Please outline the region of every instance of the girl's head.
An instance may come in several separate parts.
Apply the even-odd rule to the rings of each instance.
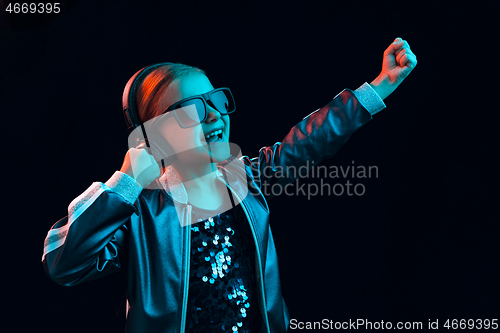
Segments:
[[[161,103],[163,96],[163,92],[175,81],[190,74],[197,73],[205,75],[205,72],[199,68],[178,63],[165,63],[149,73],[142,81],[137,83],[138,87],[136,94],[136,102],[139,119],[143,123],[158,116],[165,110],[162,106]]]
[[[154,123],[154,128],[157,136],[163,139],[161,144],[166,150],[176,155],[183,166],[206,163],[210,161],[219,162],[226,160],[229,156],[229,137],[230,123],[228,114],[221,114],[210,101],[204,103],[206,107],[206,119],[200,123],[188,128],[181,127],[174,113],[180,110],[174,110],[164,113],[170,106],[186,98],[211,92],[214,88],[202,69],[178,63],[166,63],[148,74],[138,85],[136,92],[136,102],[138,114],[140,121]],[[222,131],[218,136],[205,137],[215,130]]]

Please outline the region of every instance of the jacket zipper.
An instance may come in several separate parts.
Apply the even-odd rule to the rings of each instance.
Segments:
[[[257,259],[258,264],[260,281],[260,287],[262,295],[262,299],[263,315],[266,325],[267,332],[270,332],[269,324],[267,316],[267,312],[265,300],[265,291],[263,283],[263,275],[262,264],[260,258],[260,252],[256,235],[252,222],[250,215],[243,201],[239,195],[228,186],[231,191],[231,193],[237,197],[249,222],[249,225],[252,232],[258,260]],[[180,332],[185,333],[186,318],[187,312],[187,302],[189,287],[190,252],[189,247],[190,243],[191,233],[191,229],[189,228],[187,237],[185,244],[186,253],[187,253],[185,261],[186,268],[185,272],[184,281],[183,300]],[[188,214],[191,214],[191,206],[187,205]]]
[[[189,224],[187,234],[186,240],[184,246],[186,251],[185,268],[186,266],[184,280],[183,297],[182,306],[181,323],[180,332],[183,333],[185,332],[186,320],[187,310],[187,306],[189,287],[190,262],[190,252],[191,254],[190,248],[191,228],[191,224]],[[187,205],[187,213],[189,217],[191,214],[191,209],[192,209],[191,205]]]
[[[250,216],[244,203],[240,196],[228,186],[233,194],[237,197],[249,222],[250,227],[254,240],[258,261],[257,259],[259,271],[260,281],[260,287],[262,295],[262,299],[263,315],[266,325],[267,332],[270,332],[269,324],[267,315],[265,291],[263,281],[264,281],[263,276],[262,264],[260,258],[260,253],[255,231]]]

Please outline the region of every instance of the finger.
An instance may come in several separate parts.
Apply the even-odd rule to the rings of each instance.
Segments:
[[[136,149],[146,149],[147,147],[146,142],[143,142],[137,146]]]
[[[408,48],[406,52],[408,55],[409,56],[415,57],[416,60],[416,55],[411,51],[412,50]]]
[[[407,54],[408,63],[407,64],[409,67],[414,68],[417,64],[417,59],[415,55],[413,54]]]
[[[401,49],[403,44],[404,43],[401,42],[397,43],[393,43],[384,51],[384,55],[393,55],[397,53],[397,51]]]
[[[410,54],[413,55],[414,55],[413,51],[412,51],[408,42],[406,41],[404,41],[404,44],[402,48],[406,50],[406,53],[410,55]]]
[[[400,51],[404,49],[408,52],[409,51],[411,51],[411,49],[408,42],[406,40],[402,40],[401,47],[399,50]]]
[[[406,55],[406,60],[412,62],[416,61],[416,57],[414,53],[410,50],[409,45],[407,46],[405,46],[401,51],[401,52],[396,58],[397,61],[401,61],[404,55]]]
[[[386,55],[395,54],[404,44],[403,40],[399,38],[400,39],[398,42],[398,38],[384,51],[384,55]]]
[[[405,40],[403,40],[403,46],[407,51],[411,50],[409,43]]]
[[[406,53],[400,58],[399,62],[400,66],[404,67],[406,65],[408,61],[408,57]]]
[[[401,52],[400,51],[396,57],[396,60],[398,63],[402,63],[401,62],[402,57],[406,55],[406,50],[404,49],[402,49]]]
[[[403,47],[401,48],[395,52],[395,56],[397,57],[402,55],[400,55],[404,50],[405,52],[405,48]]]

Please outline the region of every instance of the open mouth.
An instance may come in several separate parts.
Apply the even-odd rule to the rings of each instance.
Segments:
[[[222,141],[223,133],[222,129],[216,129],[209,132],[205,135],[205,141],[207,142],[211,142]]]

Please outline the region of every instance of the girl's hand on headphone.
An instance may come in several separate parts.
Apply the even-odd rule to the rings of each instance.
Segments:
[[[153,157],[147,151],[144,143],[135,148],[130,148],[126,154],[120,171],[135,179],[138,184],[144,188],[145,188],[152,182],[160,176],[160,167]]]

